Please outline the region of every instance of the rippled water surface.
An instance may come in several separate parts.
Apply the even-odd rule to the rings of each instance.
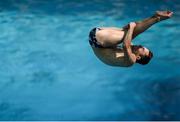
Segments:
[[[102,1],[96,0],[38,0],[1,0],[0,3],[0,100],[0,120],[180,120],[180,110],[179,106],[180,102],[180,44],[179,40],[180,32],[180,0],[106,0]],[[104,64],[96,58],[88,42],[88,34],[90,29],[96,26],[112,26],[121,27],[129,22],[143,19],[152,15],[157,10],[167,10],[167,8],[175,12],[173,18],[165,21],[153,26],[152,28],[136,38],[134,43],[144,45],[151,49],[154,53],[154,57],[150,64],[143,66],[136,64],[131,68],[111,67]]]

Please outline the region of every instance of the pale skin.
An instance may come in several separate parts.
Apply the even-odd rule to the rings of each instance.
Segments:
[[[96,34],[96,38],[99,43],[106,48],[100,48],[92,47],[93,50],[96,56],[102,61],[106,64],[113,66],[127,67],[131,66],[136,63],[136,60],[142,57],[138,56],[140,55],[135,55],[131,49],[131,42],[136,36],[140,34],[146,30],[154,24],[167,19],[171,17],[173,14],[173,12],[167,11],[157,11],[153,16],[138,22],[132,22],[130,23],[126,26],[122,28],[110,27],[101,27],[101,30],[97,31]],[[143,47],[139,49],[138,50],[141,55],[147,55],[149,54],[149,50],[147,48]],[[122,48],[117,48],[117,45],[121,43],[123,43],[123,44]],[[123,38],[124,36],[124,40]]]

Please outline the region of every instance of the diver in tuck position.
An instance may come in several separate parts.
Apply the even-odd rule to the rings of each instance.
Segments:
[[[95,54],[100,60],[106,64],[113,66],[125,67],[129,67],[136,63],[142,64],[143,65],[148,64],[148,63],[151,59],[153,57],[153,53],[151,51],[144,47],[140,45],[131,45],[131,41],[138,35],[146,30],[154,24],[163,20],[165,20],[171,17],[173,13],[174,12],[168,11],[156,11],[156,12],[152,17],[136,22],[130,22],[129,24],[122,28],[108,27],[98,27],[94,28],[90,31],[89,38],[89,42]],[[123,43],[122,47],[118,47],[118,43],[119,44]]]

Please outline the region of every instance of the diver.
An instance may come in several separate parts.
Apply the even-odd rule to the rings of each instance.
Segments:
[[[89,34],[89,42],[96,56],[103,62],[108,65],[113,66],[125,67],[129,67],[136,63],[138,63],[142,65],[145,65],[149,63],[153,56],[153,54],[150,50],[145,47],[141,45],[132,45],[132,40],[138,35],[146,30],[154,24],[167,19],[171,17],[174,13],[170,11],[156,11],[156,12],[153,16],[137,22],[131,22],[127,25],[122,28],[110,27],[96,27],[91,30]]]

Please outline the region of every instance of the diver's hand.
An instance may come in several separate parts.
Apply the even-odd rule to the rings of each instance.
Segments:
[[[131,22],[122,28],[125,30],[126,30],[130,29],[130,25],[131,27],[132,28],[136,27],[136,23],[135,22]]]
[[[129,25],[130,28],[135,28],[136,27],[136,23],[134,22],[130,22]]]

